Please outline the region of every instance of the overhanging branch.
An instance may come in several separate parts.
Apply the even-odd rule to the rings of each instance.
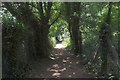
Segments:
[[[49,27],[55,23],[57,21],[61,14],[61,11],[59,14],[53,21],[49,26]]]
[[[48,2],[46,13],[47,21],[50,17],[50,15],[52,4],[52,2]]]
[[[42,2],[39,2],[38,5],[38,9],[41,19],[44,19],[44,15],[43,11]]]
[[[21,18],[19,14],[13,9],[11,4],[6,2],[4,2],[4,4],[7,9],[12,15],[16,17],[17,20],[20,20]]]

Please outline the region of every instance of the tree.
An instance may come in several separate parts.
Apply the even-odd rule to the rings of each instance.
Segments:
[[[107,71],[108,65],[107,67],[108,61],[108,55],[111,55],[112,59],[117,63],[118,67],[120,67],[120,61],[118,57],[118,53],[117,52],[112,44],[112,40],[111,42],[112,38],[112,34],[110,24],[111,26],[111,17],[112,7],[113,3],[110,2],[108,8],[108,12],[106,18],[105,16],[105,20],[102,25],[100,31],[100,38],[101,52],[101,58],[102,62],[101,67],[101,74],[106,77],[107,77]]]
[[[29,51],[31,51],[31,48],[34,51],[32,51],[34,53],[33,55],[39,58],[42,57],[47,57],[48,55],[48,50],[49,42],[48,37],[49,29],[52,24],[54,24],[54,23],[59,17],[49,24],[49,20],[51,15],[50,15],[52,4],[51,2],[41,2],[39,3],[4,3],[4,4],[7,9],[8,10],[9,10],[12,15],[15,16],[18,21],[23,22],[25,26],[27,26],[30,31],[27,36],[28,36],[28,40],[29,40],[31,41],[28,41],[28,46],[30,49],[28,49],[28,52],[29,52],[28,54],[30,54],[31,52],[30,52]],[[39,16],[34,13],[33,13],[34,11],[40,14],[39,15]],[[33,41],[30,40],[30,38],[34,39],[33,40]],[[31,42],[33,43],[31,43],[32,45],[29,44]],[[30,47],[34,46],[33,47],[33,48]],[[16,8],[13,7],[18,7]],[[29,36],[33,36],[31,37]],[[32,31],[34,32],[31,32]],[[45,43],[47,44],[44,44]]]
[[[77,54],[79,53],[80,55],[82,52],[82,36],[81,32],[79,28],[79,26],[80,22],[79,24],[80,15],[81,11],[80,13],[81,7],[80,5],[82,4],[78,2],[79,3],[65,3],[66,13],[67,20],[68,24],[68,29],[70,34],[72,46],[72,48],[76,55]]]
[[[22,23],[20,24],[24,25],[25,30],[24,33],[24,39],[20,41],[24,47],[26,49],[24,49],[27,54],[26,53],[27,57],[25,58],[29,59],[27,61],[28,63],[35,59],[40,60],[40,58],[47,57],[48,57],[49,43],[48,35],[49,33],[49,29],[55,22],[60,16],[59,14],[54,20],[53,18],[50,24],[51,13],[52,3],[50,2],[29,3],[27,2],[18,3],[16,2],[12,3],[5,2],[4,4],[3,2],[3,7],[7,9],[12,15],[12,17],[14,17],[16,21],[16,23]],[[15,59],[16,59],[17,51],[18,49],[15,48],[19,48],[15,46],[18,45],[19,45],[16,40],[16,37],[13,38],[10,38],[11,40],[12,47],[10,47],[10,51],[7,51],[7,53],[4,49],[3,54],[5,58],[4,61],[7,60],[4,64],[4,66],[6,66],[9,68],[4,68],[4,70],[7,69],[7,71],[10,71],[9,74],[7,74],[5,73],[8,78],[10,74],[11,76],[9,77],[16,77],[15,74],[16,71],[10,68],[15,68],[16,64],[17,63]],[[12,24],[13,28],[14,26],[16,31],[17,30],[18,30],[15,26],[17,25]],[[3,28],[5,30],[2,32],[7,32],[7,30]],[[13,34],[17,34],[20,32],[16,32]],[[4,45],[8,47],[10,45],[6,45],[6,44]],[[20,37],[19,34],[17,37]],[[21,30],[23,30],[22,27]],[[11,62],[11,63],[9,62],[10,60]],[[21,34],[23,33],[22,31]],[[6,14],[5,12],[4,14]],[[5,27],[4,25],[3,27]],[[15,45],[14,43],[15,41]],[[8,28],[8,25],[7,26]],[[10,27],[11,29],[11,26]],[[8,64],[5,64],[6,63]]]
[[[23,39],[24,41],[23,37],[24,37],[23,33],[24,29],[21,23],[19,23],[13,18],[15,17],[12,17],[8,11],[4,10],[5,14],[1,15],[3,16],[2,19],[3,23],[2,24],[2,34],[3,32],[2,39],[3,40],[2,44],[3,48],[2,46],[2,54],[3,52],[2,57],[2,78],[11,77],[18,77],[18,73],[20,72],[15,71],[19,68],[17,68],[17,64],[19,64],[20,60],[18,62],[18,58],[19,52],[18,54],[19,47],[20,49],[23,43]],[[21,67],[22,66],[21,68],[23,67],[21,63]],[[25,64],[25,61],[24,62],[23,64]],[[23,60],[25,59],[23,58],[22,58]],[[27,65],[23,65],[25,66]],[[20,71],[20,68],[19,69]]]

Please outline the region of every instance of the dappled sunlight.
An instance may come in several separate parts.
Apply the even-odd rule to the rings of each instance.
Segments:
[[[56,44],[55,48],[62,49],[60,48],[65,48],[65,46],[64,46],[60,43],[58,44]]]
[[[48,68],[47,71],[53,72],[52,75],[54,77],[59,78],[61,76],[61,72],[67,71],[66,70],[66,68],[63,68],[57,64],[53,64],[55,65],[52,65],[52,67]]]
[[[59,59],[59,57],[56,57],[50,56],[48,57],[52,60]]]
[[[55,60],[57,58],[50,56],[49,57],[50,59]]]
[[[79,64],[81,62],[77,61],[76,64]]]
[[[77,73],[74,72],[71,74],[75,75]]]
[[[51,54],[49,56],[50,59],[47,59],[47,61],[43,60],[43,63],[41,62],[39,63],[42,65],[40,65],[36,68],[35,69],[33,72],[35,71],[39,71],[37,75],[37,73],[35,73],[32,75],[29,76],[32,77],[34,75],[37,79],[40,75],[41,78],[58,78],[56,79],[63,78],[79,78],[88,75],[88,73],[86,73],[86,72],[80,65],[79,67],[80,62],[79,59],[80,55],[76,55],[70,54],[69,50],[65,49],[57,49],[59,48],[55,49],[55,48],[50,52]],[[45,63],[44,65],[42,64],[44,63]],[[86,75],[83,74],[85,73]]]

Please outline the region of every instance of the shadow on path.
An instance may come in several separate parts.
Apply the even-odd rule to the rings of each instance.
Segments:
[[[32,66],[32,70],[30,71],[26,77],[29,78],[93,78],[93,75],[92,74],[88,74],[84,67],[80,64],[80,61],[79,56],[74,56],[74,55],[70,53],[70,51],[65,49],[63,45],[62,47],[62,44],[58,44],[60,45],[56,45],[56,46],[51,52],[50,57],[49,55],[50,59],[43,59],[39,62],[35,62]]]

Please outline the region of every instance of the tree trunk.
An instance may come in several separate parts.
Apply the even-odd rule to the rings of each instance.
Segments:
[[[34,62],[35,58],[35,49],[34,44],[34,40],[33,36],[34,38],[33,31],[29,32],[28,32],[24,35],[26,35],[26,37],[24,41],[25,49],[27,60],[28,63],[32,63],[33,60]]]
[[[108,42],[110,38],[111,40],[111,31],[110,26],[111,16],[110,18],[111,14],[111,11],[112,5],[113,4],[109,3],[109,8],[107,16],[105,19],[105,21],[102,26],[100,32],[100,38],[101,52],[101,58],[102,62],[101,67],[101,71],[100,75],[101,75],[105,77],[107,77],[107,58],[109,51],[109,42]]]
[[[41,58],[48,57],[48,53],[49,43],[48,35],[49,31],[49,28],[47,22],[46,24],[42,23],[39,27],[37,25],[34,32],[34,41],[35,45],[34,43],[35,49],[36,53],[35,51],[36,54],[35,55],[38,59]]]
[[[80,3],[65,3],[66,7],[66,14],[69,28],[68,26],[68,28],[70,35],[71,40],[72,48],[75,54],[81,54],[82,52],[82,34],[79,29],[79,24],[80,10]]]
[[[77,54],[81,51],[80,50],[79,44],[80,46],[79,41],[79,18],[75,16],[73,16],[72,18],[71,16],[71,20],[70,24],[71,22],[70,28],[71,26],[71,33],[72,31],[71,35],[72,33],[72,39],[71,37],[73,45],[73,49],[76,55]]]

